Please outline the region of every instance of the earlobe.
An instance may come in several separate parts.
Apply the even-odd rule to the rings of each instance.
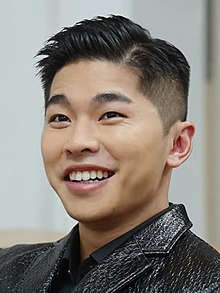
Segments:
[[[176,127],[175,136],[174,134],[172,147],[169,153],[167,160],[167,165],[172,168],[175,168],[179,166],[185,161],[187,160],[191,153],[193,145],[193,138],[195,130],[195,129],[194,125],[190,122],[181,122],[181,124]]]

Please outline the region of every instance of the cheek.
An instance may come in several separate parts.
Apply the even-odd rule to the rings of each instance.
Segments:
[[[47,166],[47,164],[51,164],[56,163],[56,161],[58,158],[61,152],[62,147],[60,143],[61,140],[57,138],[56,138],[51,134],[47,132],[44,130],[42,134],[41,141],[41,152],[43,157],[44,163],[46,168]]]
[[[150,153],[151,154],[156,151],[155,146],[159,144],[160,146],[161,142],[158,137],[156,137],[152,130],[146,129],[146,127],[140,127],[140,124],[138,127],[128,128],[127,127],[115,129],[111,131],[105,133],[105,146],[112,155],[116,158],[120,160],[124,158],[129,162],[133,159],[144,158]]]

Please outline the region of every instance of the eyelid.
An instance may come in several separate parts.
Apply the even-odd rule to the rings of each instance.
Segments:
[[[59,113],[61,114],[56,114],[52,115],[48,118],[48,122],[50,123],[54,122],[55,123],[61,123],[70,122],[70,120],[68,116],[64,114],[63,114]],[[67,119],[63,121],[55,121],[56,118],[61,117],[61,116],[64,117],[68,118]]]
[[[127,117],[121,113],[120,113],[116,111],[108,111],[106,112],[102,115],[101,116],[99,119],[100,120],[105,119],[103,120],[114,119],[125,117]],[[117,115],[115,117],[105,118],[103,117],[105,116],[110,113],[113,113]]]

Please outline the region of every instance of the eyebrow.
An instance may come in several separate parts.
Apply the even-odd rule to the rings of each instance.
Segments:
[[[47,110],[47,108],[51,105],[61,104],[65,105],[69,105],[70,103],[65,95],[59,94],[60,95],[55,95],[49,98],[45,103],[45,110]]]
[[[101,104],[115,102],[120,102],[130,104],[134,102],[131,99],[125,95],[118,92],[112,92],[108,93],[102,93],[98,94],[92,98],[94,99],[91,100],[91,104]]]
[[[131,99],[125,95],[118,92],[111,92],[109,93],[100,93],[94,96],[90,102],[91,105],[96,104],[102,104],[116,102],[120,102],[130,104],[134,102]],[[45,103],[45,112],[49,106],[58,104],[66,105],[70,105],[70,103],[68,99],[65,95],[61,94],[60,94],[50,97]]]

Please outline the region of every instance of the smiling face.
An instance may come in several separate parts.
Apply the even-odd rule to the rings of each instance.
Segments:
[[[55,75],[52,83],[49,100],[46,106],[45,124],[42,136],[42,151],[46,172],[51,185],[60,197],[69,215],[83,223],[100,223],[119,225],[123,223],[134,226],[160,211],[168,205],[167,196],[170,176],[170,172],[167,166],[167,159],[172,143],[171,135],[164,136],[161,121],[156,108],[139,90],[137,77],[129,68],[102,61],[81,61],[64,67]]]

